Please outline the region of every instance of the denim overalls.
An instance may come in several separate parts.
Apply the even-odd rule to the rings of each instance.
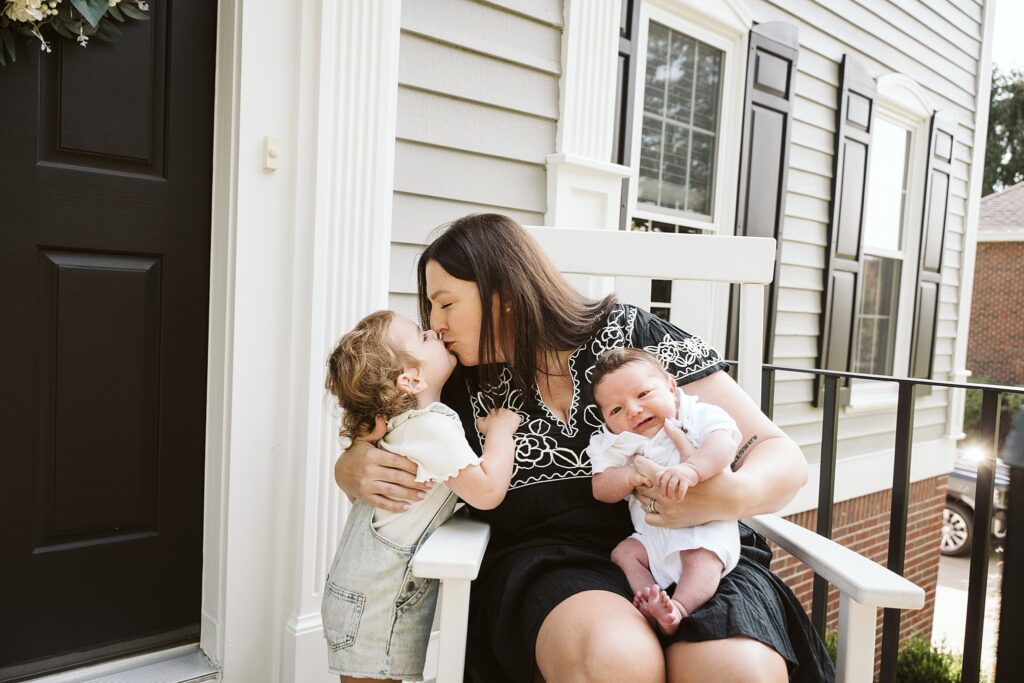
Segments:
[[[353,504],[327,580],[322,606],[324,632],[327,640],[330,672],[339,675],[421,681],[438,591],[438,580],[417,578],[412,575],[411,560],[416,550],[427,536],[452,516],[458,497],[448,490],[448,496],[432,518],[415,545],[403,546],[384,538],[373,527],[373,507],[358,500]]]

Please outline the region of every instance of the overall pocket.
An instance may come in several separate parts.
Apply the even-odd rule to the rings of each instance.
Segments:
[[[325,636],[331,648],[337,650],[351,647],[355,642],[365,604],[365,595],[341,588],[329,580],[325,588],[322,610],[323,623]]]

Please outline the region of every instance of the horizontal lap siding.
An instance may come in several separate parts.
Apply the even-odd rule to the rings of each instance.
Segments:
[[[816,368],[823,274],[828,238],[836,107],[840,61],[844,52],[852,53],[876,77],[899,71],[924,89],[936,109],[952,110],[958,121],[937,328],[935,378],[946,379],[951,368],[958,316],[959,286],[974,126],[974,94],[981,49],[982,8],[971,0],[896,0],[888,4],[862,0],[751,0],[747,1],[756,22],[782,21],[799,26],[800,48],[796,81],[784,237],[780,270],[774,360],[777,365]],[[809,376],[782,372],[776,379],[775,418],[814,462],[820,450],[821,411],[811,406],[814,382]],[[884,411],[845,411],[840,422],[839,455],[853,455],[892,447],[894,429],[894,406]],[[946,432],[948,391],[936,390],[930,397],[920,400],[915,418],[915,438],[919,441],[941,438]]]
[[[559,102],[562,0],[405,0],[402,5],[391,259],[389,278],[390,307],[415,318],[415,263],[436,227],[471,212],[501,212],[525,224],[542,224],[546,206],[546,156],[554,152]]]

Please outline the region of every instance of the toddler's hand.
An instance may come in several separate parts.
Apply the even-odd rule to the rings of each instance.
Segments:
[[[499,408],[489,412],[487,415],[477,420],[477,426],[481,433],[486,437],[492,432],[513,434],[519,426],[522,420],[518,413],[504,408]]]
[[[694,486],[700,482],[699,474],[693,467],[684,463],[664,470],[659,474],[657,483],[663,497],[672,500],[680,501],[684,498],[690,487]]]

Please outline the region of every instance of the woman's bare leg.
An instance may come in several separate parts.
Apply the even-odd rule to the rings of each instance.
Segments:
[[[738,683],[786,683],[788,679],[788,670],[784,659],[773,649],[755,640],[744,637],[735,637],[726,639],[700,642],[679,642],[672,645],[666,650],[667,682],[672,683],[699,683],[707,681],[728,681]]]
[[[619,683],[623,681],[661,683],[665,680],[665,660],[659,641],[639,611],[625,598],[607,591],[588,591],[574,595],[561,603],[544,619],[537,639],[536,656],[539,672],[548,683]]]

